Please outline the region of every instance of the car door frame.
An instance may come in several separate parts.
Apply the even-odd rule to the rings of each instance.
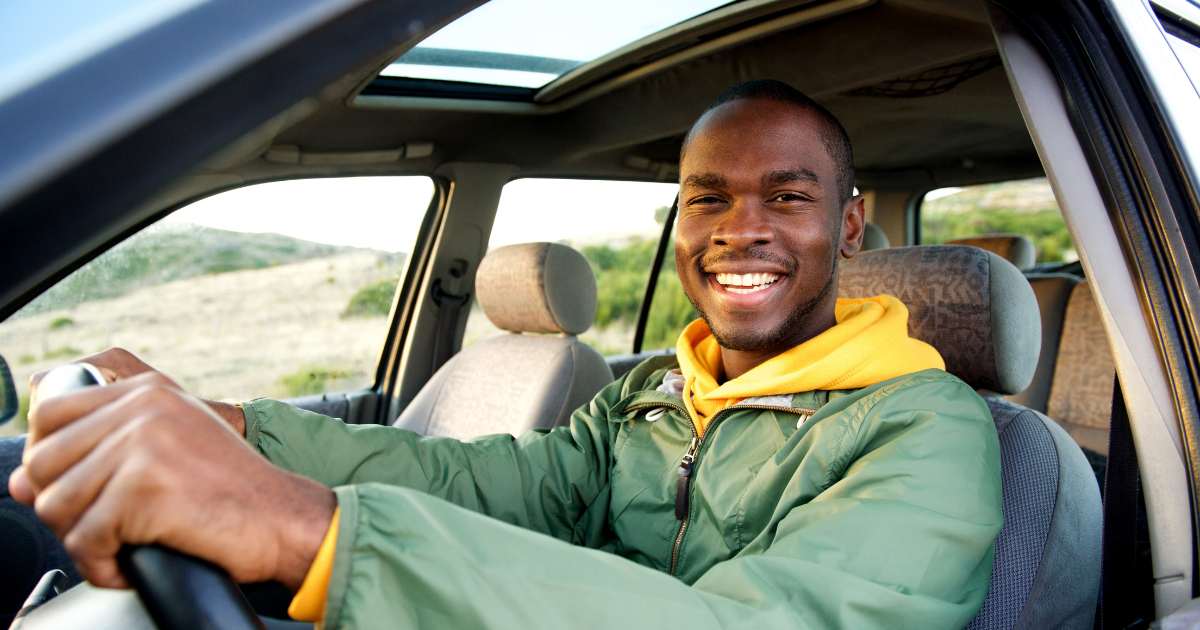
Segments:
[[[1157,42],[1143,27],[1153,15],[1145,3],[1063,1],[1055,3],[993,0],[989,6],[998,45],[1019,105],[1091,281],[1114,354],[1122,392],[1131,424],[1148,514],[1154,582],[1155,615],[1161,618],[1195,598],[1198,539],[1196,490],[1200,479],[1200,338],[1197,272],[1197,179],[1191,154],[1198,149],[1194,132],[1182,128],[1155,88],[1162,77],[1146,72],[1144,52],[1165,44],[1159,28]],[[1108,545],[1133,542],[1107,540]]]

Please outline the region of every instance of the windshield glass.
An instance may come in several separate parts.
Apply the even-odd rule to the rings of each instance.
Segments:
[[[654,3],[641,0],[609,0],[593,3],[563,2],[559,0],[492,0],[450,24],[395,61],[382,72],[381,76],[442,80],[530,88],[540,88],[568,71],[649,35],[724,5],[731,4],[730,0],[662,0]]]

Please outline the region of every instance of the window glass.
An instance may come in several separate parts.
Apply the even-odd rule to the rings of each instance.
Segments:
[[[590,263],[597,280],[598,300],[596,324],[579,338],[603,354],[630,353],[638,315],[663,223],[677,190],[676,184],[595,180],[521,179],[508,183],[502,193],[489,243],[489,250],[515,243],[546,241],[563,243],[580,251]],[[464,338],[464,346],[499,333],[475,303],[470,313]]]
[[[674,244],[672,240],[668,254],[659,273],[643,339],[642,349],[647,351],[674,347],[677,339],[685,325],[700,316],[683,291],[676,269],[674,255]]]
[[[661,0],[657,2],[638,0],[610,0],[594,3],[566,2],[550,0],[491,0],[435,33],[387,67],[380,75],[385,76],[443,80],[531,88],[539,88],[576,67],[661,30],[727,4],[731,0]]]
[[[0,324],[0,351],[7,358],[22,389],[33,372],[114,346],[124,347],[176,379],[186,390],[209,399],[244,400],[259,396],[285,398],[372,385],[397,282],[435,188],[426,177],[370,177],[287,181],[256,185],[221,193],[186,206],[89,262]]]
[[[1200,47],[1195,42],[1186,40],[1171,33],[1167,33],[1167,38],[1175,53],[1196,90],[1200,93]]]
[[[1052,191],[1045,178],[963,187],[945,188],[932,191],[925,195],[920,206],[920,232],[922,244],[943,243],[950,240],[993,234],[1016,234],[1028,237],[1034,244],[1038,263],[1059,263],[1076,261],[1078,256]]]

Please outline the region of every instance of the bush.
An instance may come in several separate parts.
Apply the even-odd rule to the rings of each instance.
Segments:
[[[344,318],[357,317],[369,317],[386,316],[390,310],[398,278],[392,278],[379,281],[363,287],[356,291],[340,316]]]
[[[287,397],[295,397],[325,393],[332,390],[352,385],[352,381],[360,377],[358,373],[351,371],[321,366],[309,366],[295,372],[282,376],[279,382]]]
[[[49,327],[50,330],[56,330],[72,326],[76,323],[72,318],[63,316],[56,318],[50,322]]]

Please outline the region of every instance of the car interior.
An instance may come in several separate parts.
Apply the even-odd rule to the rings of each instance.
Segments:
[[[418,239],[392,298],[388,331],[371,388],[297,397],[294,404],[351,422],[392,424],[427,434],[462,438],[562,426],[572,411],[645,358],[674,352],[670,347],[644,347],[642,335],[660,271],[670,271],[673,210],[664,221],[632,347],[606,356],[578,339],[594,322],[598,278],[583,256],[563,243],[533,242],[490,249],[488,244],[502,190],[509,182],[531,178],[675,182],[682,137],[703,109],[729,85],[755,78],[781,79],[811,96],[840,117],[853,142],[857,185],[866,202],[868,222],[862,253],[841,265],[841,296],[893,293],[911,309],[910,333],[938,348],[952,372],[977,389],[989,404],[1002,442],[1005,525],[997,545],[991,592],[971,628],[1090,627],[1099,607],[1102,551],[1115,544],[1135,556],[1134,573],[1121,577],[1140,620],[1190,600],[1193,564],[1144,504],[1131,541],[1101,540],[1110,419],[1124,412],[1113,321],[1087,261],[1107,255],[1078,240],[1082,262],[1042,263],[1030,234],[980,233],[936,243],[922,239],[920,213],[926,192],[1050,176],[1029,127],[1028,104],[1014,91],[1012,59],[1002,55],[997,15],[985,3],[956,0],[745,0],[719,3],[580,62],[419,46],[366,61],[322,93],[283,112],[141,205],[86,253],[63,265],[62,275],[181,206],[224,191],[274,180],[425,174],[436,187]],[[444,70],[540,73],[551,78],[531,87],[439,73]],[[500,334],[463,348],[470,301],[476,302]],[[1080,235],[1082,222],[1062,203],[1071,232]]]

